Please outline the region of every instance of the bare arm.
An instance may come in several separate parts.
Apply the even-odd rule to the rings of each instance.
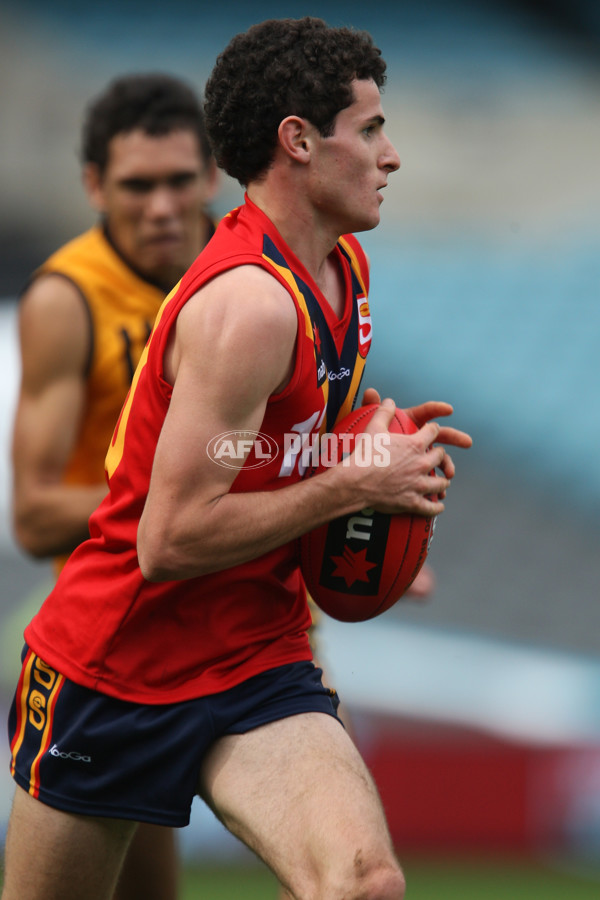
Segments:
[[[48,275],[37,279],[22,298],[19,311],[19,332],[22,368],[20,389],[14,425],[12,446],[14,527],[16,538],[26,551],[37,557],[52,556],[69,552],[88,536],[88,517],[107,492],[104,481],[89,487],[63,486],[61,480],[77,437],[80,420],[84,409],[86,389],[84,371],[90,342],[89,326],[81,300],[75,287],[63,277]]]
[[[229,493],[236,472],[216,466],[204,451],[211,438],[227,430],[260,430],[268,398],[285,383],[291,371],[297,326],[295,310],[286,290],[261,269],[244,267],[217,277],[188,302],[180,314],[166,370],[175,388],[157,447],[148,497],[138,530],[138,555],[144,577],[155,581],[193,577],[236,565],[262,554],[335,517],[368,506],[394,512],[412,511],[429,516],[443,511],[443,502],[429,500],[426,495],[445,492],[450,478],[429,473],[444,460],[444,448],[431,446],[441,431],[436,423],[428,422],[414,435],[391,435],[391,464],[386,468],[338,465],[317,476],[272,492]],[[387,431],[395,405],[386,400],[368,426],[373,433]],[[234,297],[242,295],[246,302],[236,303]]]

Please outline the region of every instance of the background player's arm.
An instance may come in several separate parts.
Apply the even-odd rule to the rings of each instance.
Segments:
[[[450,482],[446,475],[430,476],[431,468],[444,465],[445,450],[431,446],[439,432],[439,425],[430,422],[414,435],[391,435],[391,465],[387,468],[338,465],[313,478],[269,492],[229,493],[236,471],[216,465],[205,452],[210,439],[229,430],[260,431],[268,399],[287,382],[293,366],[297,326],[296,310],[286,290],[272,276],[257,267],[239,267],[214,279],[189,301],[180,312],[164,371],[175,387],[156,450],[148,496],[138,530],[138,554],[143,575],[154,581],[187,578],[232,566],[264,554],[335,517],[369,505],[389,511],[412,511],[432,516],[443,510],[443,503],[429,500],[425,495],[443,492]],[[386,432],[394,410],[393,403],[373,417],[372,428]]]
[[[75,443],[86,400],[85,367],[90,348],[90,330],[86,312],[77,290],[68,280],[56,275],[46,275],[36,279],[21,299],[19,310],[19,332],[22,366],[21,382],[14,426],[12,452],[14,480],[13,487],[13,513],[16,538],[26,551],[37,557],[52,556],[69,552],[88,536],[88,518],[107,492],[106,483],[85,487],[62,485],[61,479]]]

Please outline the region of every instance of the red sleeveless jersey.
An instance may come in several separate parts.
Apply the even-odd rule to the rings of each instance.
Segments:
[[[269,219],[247,197],[245,203],[222,220],[212,240],[162,305],[113,436],[106,462],[109,494],[90,519],[90,538],[73,552],[54,589],[24,633],[29,646],[50,665],[74,682],[126,700],[147,703],[177,702],[225,690],[258,673],[285,663],[312,658],[306,633],[311,621],[299,568],[298,541],[291,542],[247,563],[197,578],[159,583],[146,582],[139,568],[136,549],[137,528],[148,490],[154,452],[170,401],[171,387],[163,377],[163,357],[168,338],[182,305],[214,275],[243,264],[261,265],[286,287],[297,309],[298,327],[293,374],[282,392],[270,397],[260,429],[272,451],[266,462],[257,441],[233,484],[231,491],[269,491],[297,481],[305,474],[301,456],[290,451],[289,435],[325,433],[353,407],[371,338],[371,326],[367,300],[368,270],[365,256],[354,236],[341,238],[334,251],[346,285],[343,313],[338,320],[306,269],[287,246]]]

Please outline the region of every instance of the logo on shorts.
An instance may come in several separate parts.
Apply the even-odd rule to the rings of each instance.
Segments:
[[[49,752],[54,757],[66,760],[81,761],[79,762],[91,763],[91,757],[87,755],[83,755],[76,751],[72,751],[68,752],[60,751],[55,743],[51,748]]]

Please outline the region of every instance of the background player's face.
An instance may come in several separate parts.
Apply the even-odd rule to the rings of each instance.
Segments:
[[[216,185],[216,171],[214,165],[207,165],[202,156],[196,135],[190,130],[177,130],[161,136],[151,136],[140,130],[130,132],[116,135],[110,142],[107,166],[101,174],[94,165],[87,165],[84,175],[91,202],[105,218],[112,241],[130,264],[143,275],[170,288],[184,273],[200,250],[207,225],[201,212],[214,196]]]
[[[383,129],[384,120],[379,91],[373,80],[355,80],[353,84],[354,102],[336,115],[334,134],[326,138],[318,135],[316,143],[317,151],[313,168],[312,186],[317,192],[319,205],[335,220],[339,234],[372,229],[379,223],[383,197],[380,192],[387,182],[388,175],[400,167],[399,156]]]

